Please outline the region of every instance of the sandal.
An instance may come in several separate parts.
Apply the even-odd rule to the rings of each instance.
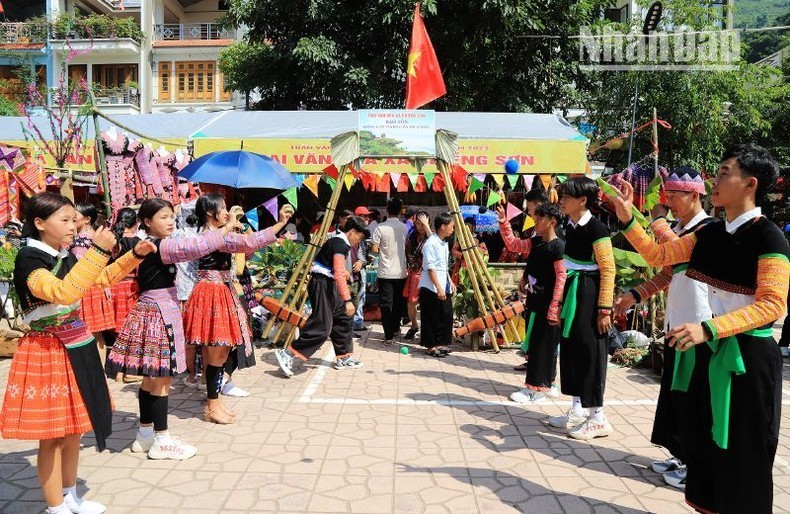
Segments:
[[[441,358],[445,358],[446,354],[437,349],[431,349],[426,352],[427,355],[432,357]]]
[[[452,353],[452,350],[446,347],[441,347],[436,350],[438,351],[445,355]]]
[[[406,333],[404,337],[405,340],[410,340],[414,338],[419,331],[419,327],[414,328],[414,327],[409,329]]]
[[[222,414],[225,412],[220,408],[216,408],[210,411],[204,410],[204,418],[206,422],[208,422],[222,425],[226,425],[235,424],[236,420],[234,417],[230,416],[222,417],[216,414]]]

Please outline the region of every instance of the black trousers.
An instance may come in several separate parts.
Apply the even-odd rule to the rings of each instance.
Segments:
[[[401,319],[407,314],[405,297],[404,299],[403,295],[406,279],[386,279],[378,278],[378,284],[380,301],[379,302],[385,338],[387,340],[392,340],[396,334],[400,334],[400,327]]]
[[[768,514],[773,512],[773,482],[772,469],[778,443],[781,413],[782,385],[782,357],[773,337],[757,337],[741,334],[737,338],[746,371],[743,375],[732,376],[728,450],[720,449],[712,439],[712,417],[708,369],[712,353],[707,344],[695,345],[696,360],[682,414],[681,435],[687,467],[686,500],[694,506],[722,514]]]
[[[680,428],[684,420],[682,406],[687,398],[687,394],[683,392],[670,390],[674,372],[675,358],[675,348],[668,345],[668,341],[666,337],[664,342],[663,365],[660,390],[655,415],[651,439],[651,443],[664,447],[675,457],[685,463],[686,460],[680,436]]]
[[[420,310],[421,345],[430,349],[439,346],[448,345],[452,343],[452,328],[453,322],[452,299],[452,295],[448,293],[445,300],[440,300],[437,294],[426,288],[420,288],[419,294]]]
[[[562,337],[560,344],[560,373],[562,394],[580,397],[583,408],[603,407],[608,357],[607,349],[608,345],[607,336],[598,334],[597,323],[597,307],[599,284],[599,273],[584,272],[578,279],[577,308],[568,338]],[[569,286],[566,281],[566,296]]]
[[[556,377],[558,348],[560,343],[561,326],[553,326],[548,323],[547,314],[548,309],[540,305],[534,311],[535,317],[529,341],[527,366],[525,384],[528,388],[539,391],[549,391]],[[526,321],[528,326],[530,317],[534,312],[528,311]]]
[[[337,358],[350,354],[353,350],[353,316],[345,315],[345,305],[338,292],[334,279],[321,275],[313,274],[308,284],[308,295],[312,308],[312,313],[300,333],[300,337],[292,343],[291,348],[306,358],[311,357],[322,345],[327,337],[331,338]]]

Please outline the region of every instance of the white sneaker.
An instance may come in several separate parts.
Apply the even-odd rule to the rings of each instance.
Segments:
[[[537,402],[545,398],[546,394],[542,392],[538,391],[531,390],[527,388],[524,388],[511,394],[509,397],[513,402],[524,404]]]
[[[571,409],[569,409],[565,415],[549,417],[548,420],[548,424],[556,428],[560,428],[571,429],[583,423],[587,420],[587,416],[583,414],[578,414]]]
[[[548,397],[553,398],[557,398],[561,396],[561,392],[559,387],[555,384],[552,384],[551,388],[547,395]]]
[[[677,459],[673,457],[665,460],[659,460],[651,462],[651,468],[654,472],[663,474],[664,473],[678,469],[683,464]]]
[[[148,453],[148,458],[154,460],[163,460],[167,459],[174,460],[185,460],[194,457],[197,452],[197,448],[188,444],[182,440],[168,435],[164,435],[155,438],[154,443]]]
[[[198,388],[200,384],[199,380],[195,378],[195,382],[191,382],[188,375],[182,381],[183,385],[189,388]]]
[[[70,512],[74,514],[103,514],[108,509],[102,504],[94,501],[84,500],[80,498],[76,498],[70,493],[63,496],[64,503]]]
[[[363,367],[363,363],[357,360],[350,356],[348,356],[341,359],[337,360],[334,367],[338,370],[351,369],[357,369]]]
[[[249,392],[237,386],[231,381],[224,384],[221,389],[221,394],[228,396],[241,398],[250,396]]]
[[[569,436],[575,439],[582,440],[590,440],[595,438],[608,436],[613,432],[613,428],[607,420],[599,421],[592,418],[587,418],[584,422],[569,432]]]
[[[139,429],[133,442],[130,450],[134,453],[146,453],[150,450],[154,443],[155,435],[153,433],[148,437],[141,436]]]
[[[293,372],[292,368],[293,364],[293,356],[288,353],[286,349],[277,349],[275,353],[279,366],[286,378],[289,378],[293,376]]]
[[[668,485],[684,490],[686,486],[686,481],[687,469],[685,465],[683,465],[672,471],[667,472],[663,474],[663,478]]]
[[[790,357],[790,347],[780,347],[780,350],[782,357],[786,358]]]

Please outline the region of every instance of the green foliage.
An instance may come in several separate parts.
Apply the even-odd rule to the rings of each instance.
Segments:
[[[140,42],[146,37],[135,18],[118,18],[95,14],[87,16],[82,16],[69,12],[64,12],[51,22],[51,31],[53,39],[65,39],[71,36],[81,39],[129,38]]]
[[[370,131],[361,131],[359,134],[359,143],[361,155],[404,155],[408,152],[399,145],[402,141],[391,138],[383,137],[376,138]]]
[[[11,279],[13,275],[15,259],[18,252],[16,248],[5,245],[0,246],[0,279],[7,280]]]
[[[249,27],[246,41],[224,51],[221,68],[231,86],[242,91],[259,90],[263,99],[258,107],[269,109],[291,109],[303,104],[309,109],[383,108],[403,107],[405,94],[405,69],[415,3],[393,0],[364,3],[332,0],[287,1],[283,0],[230,0],[227,18],[232,25]],[[598,18],[610,0],[558,0],[549,10],[545,5],[525,0],[497,0],[482,2],[425,0],[422,4],[423,17],[442,68],[448,94],[430,105],[437,110],[463,110],[521,112],[527,111],[548,112],[555,108],[570,108],[575,102],[576,92],[573,85],[585,82],[576,65],[578,50],[574,39],[523,38],[531,34],[576,35],[580,26]],[[272,45],[252,66],[243,53],[251,50],[260,56],[263,45]]]
[[[278,280],[286,280],[299,261],[306,248],[303,244],[288,240],[283,240],[281,244],[272,245],[255,253],[248,263],[248,266],[261,287],[270,287],[275,284]]]
[[[762,27],[780,25],[787,25],[786,20],[790,12],[790,2],[787,0],[739,0],[735,1],[734,20],[735,27],[742,28]]]
[[[642,348],[623,348],[615,351],[611,358],[611,362],[614,364],[627,367],[636,367],[640,366],[649,353],[649,347],[644,347]]]
[[[770,135],[778,123],[787,124],[771,112],[781,107],[775,105],[777,87],[781,81],[781,72],[773,68],[740,62],[733,71],[677,71],[655,72],[639,71],[590,73],[589,80],[594,87],[585,88],[583,102],[589,113],[589,122],[597,128],[593,138],[604,141],[630,130],[631,107],[635,86],[638,81],[639,95],[636,117],[637,125],[652,119],[654,106],[659,117],[672,125],[672,130],[658,129],[662,164],[671,167],[683,164],[713,173],[717,170],[721,151],[731,144],[747,141],[762,141],[773,147],[778,141]],[[664,3],[664,15],[659,29],[671,30],[674,24],[687,26],[691,30],[714,30],[721,19],[722,9],[712,4],[701,4],[695,0],[671,0]],[[652,152],[649,130],[645,130],[634,139],[634,160]],[[616,169],[624,168],[627,160],[627,145],[621,150],[598,154]],[[639,31],[642,21],[634,19],[630,27]]]
[[[459,269],[459,283],[457,287],[456,293],[453,297],[453,311],[455,316],[462,319],[467,318],[472,319],[480,316],[480,310],[469,275],[468,269],[464,266]],[[489,267],[488,270],[494,280],[499,276],[500,271]]]
[[[19,111],[17,103],[12,100],[4,95],[0,95],[0,116],[19,116]],[[0,81],[0,90],[4,89],[3,88],[2,81]]]

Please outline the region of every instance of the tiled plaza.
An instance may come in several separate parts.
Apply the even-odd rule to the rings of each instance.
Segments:
[[[607,413],[616,433],[589,443],[573,440],[542,422],[547,415],[560,414],[570,403],[565,397],[524,408],[506,399],[523,381],[522,374],[511,369],[521,361],[512,350],[497,354],[460,349],[445,359],[429,358],[417,348],[402,356],[399,345],[383,346],[380,325],[374,324],[367,336],[357,341],[357,355],[366,366],[356,371],[335,371],[319,358],[302,367],[291,380],[281,378],[272,349],[258,349],[258,366],[238,373],[235,381],[253,394],[249,398],[225,400],[240,416],[237,425],[221,426],[202,422],[201,393],[178,384],[172,389],[170,432],[198,446],[198,455],[187,462],[151,461],[128,450],[136,429],[136,384],[110,383],[116,405],[114,432],[103,454],[88,446],[81,453],[79,489],[84,496],[107,504],[111,513],[240,513],[245,512],[454,513],[687,513],[681,492],[663,485],[662,478],[648,468],[650,461],[666,454],[649,443],[659,379],[651,370],[610,367],[607,388]],[[0,440],[0,512],[7,514],[39,513],[45,510],[34,467],[36,443]],[[775,512],[790,512],[790,367],[786,366],[783,429],[775,469]],[[4,390],[11,359],[0,359],[0,390]],[[319,355],[329,360],[332,346],[327,343]]]

